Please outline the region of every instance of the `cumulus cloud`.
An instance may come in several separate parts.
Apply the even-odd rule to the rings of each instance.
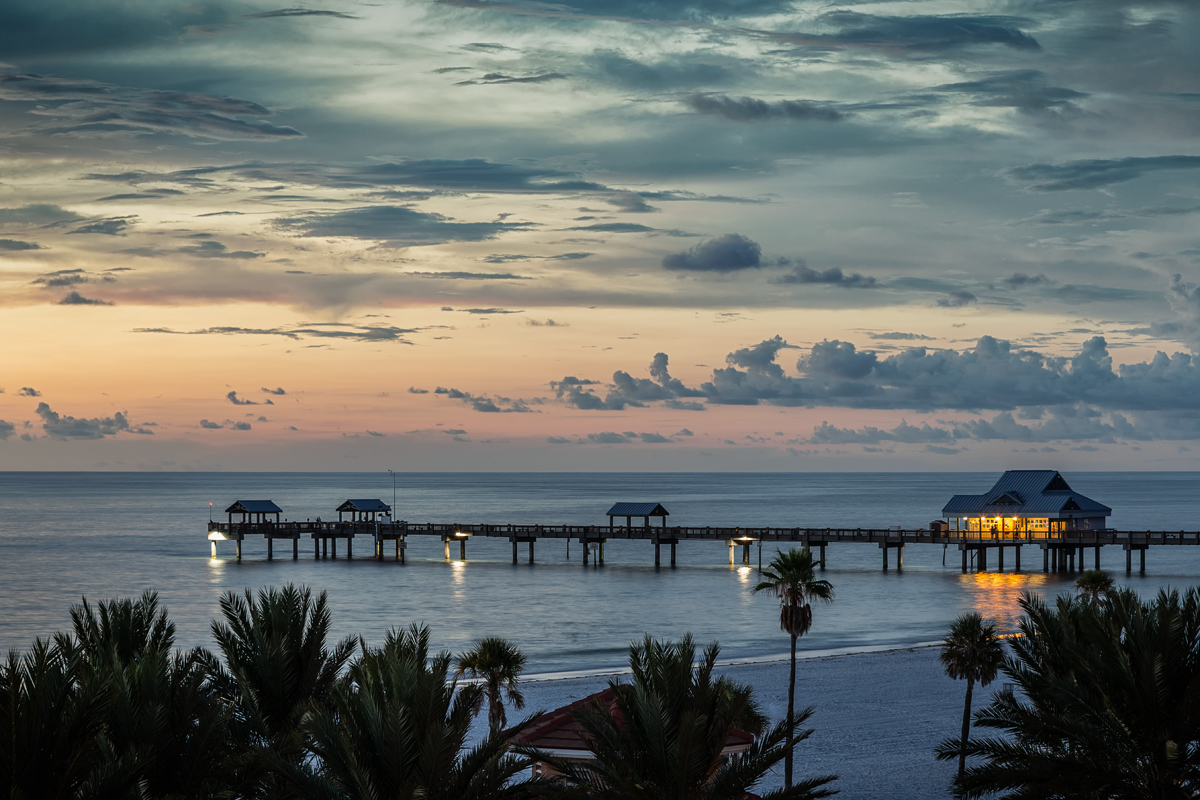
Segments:
[[[13,423],[0,419],[0,440],[7,440],[15,433],[15,426]]]
[[[82,295],[77,291],[71,291],[57,302],[58,305],[76,305],[99,306],[113,306],[113,302],[95,298],[89,298]]]
[[[514,399],[500,396],[492,397],[485,395],[478,395],[452,388],[440,387],[435,388],[434,394],[443,395],[451,399],[458,400],[471,407],[474,411],[486,413],[527,413],[535,411],[530,406],[531,402],[523,399]]]
[[[678,398],[703,397],[702,392],[687,387],[678,379],[670,375],[668,364],[668,356],[664,353],[656,353],[648,369],[651,378],[638,378],[623,370],[613,372],[612,383],[603,399],[589,387],[599,385],[599,381],[568,376],[550,384],[555,391],[557,399],[576,409],[599,411],[619,411],[629,407],[644,407],[648,402],[661,401],[674,402],[678,410],[704,410],[702,405],[682,403]]]
[[[974,106],[1012,107],[1026,113],[1077,111],[1077,102],[1088,97],[1087,93],[1063,87],[1049,85],[1048,76],[1039,70],[1025,69],[992,74],[976,80],[935,86],[932,90],[937,92],[966,94],[972,96]]]
[[[12,252],[45,249],[36,243],[10,239],[0,238],[0,251],[7,251]]]
[[[955,290],[957,291],[948,292],[945,297],[940,298],[936,301],[936,305],[940,307],[951,308],[957,308],[966,306],[971,304],[977,302],[977,296],[970,292],[965,290]]]
[[[868,49],[897,54],[907,54],[918,57],[976,47],[998,45],[1021,51],[1037,51],[1041,47],[1035,38],[1021,30],[1022,26],[1032,25],[1032,21],[1024,18],[994,15],[963,14],[887,16],[862,13],[846,10],[835,10],[815,17],[816,26],[831,32],[779,31],[754,31],[756,35],[777,42],[803,46]]]
[[[187,331],[181,331],[168,328],[135,328],[133,332],[142,333],[179,335],[222,335],[277,336],[295,340],[308,338],[345,340],[363,342],[395,342],[410,344],[404,337],[419,330],[383,325],[358,325],[346,323],[310,323],[270,328],[248,328],[229,326],[214,327]]]
[[[1015,272],[1011,277],[1000,280],[1004,285],[1015,289],[1030,286],[1048,285],[1054,282],[1043,274],[1033,275],[1032,276],[1021,272]]]
[[[32,387],[23,387],[17,392],[17,396],[26,397],[39,397],[43,394],[38,390]]]
[[[278,396],[282,396],[288,394],[282,387],[278,387],[274,389],[271,389],[267,387],[262,387],[261,390],[264,394],[265,393]]]
[[[268,405],[273,405],[273,401],[268,398],[260,402],[248,399],[238,397],[237,392],[232,390],[226,394],[226,398],[229,402],[235,405],[241,406],[265,404]]]
[[[685,251],[668,255],[663,258],[662,265],[666,270],[727,273],[748,269],[760,268],[766,265],[758,243],[740,234],[730,233],[703,242]]]
[[[35,413],[42,419],[42,429],[48,437],[59,439],[95,440],[125,432],[150,435],[154,432],[149,430],[146,424],[134,426],[129,423],[127,415],[123,412],[118,412],[111,417],[79,418],[60,414],[52,410],[48,404],[44,402],[38,404]]]

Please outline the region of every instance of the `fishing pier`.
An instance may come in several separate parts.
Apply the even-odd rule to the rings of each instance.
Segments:
[[[266,559],[274,559],[276,542],[291,543],[291,557],[298,560],[301,541],[308,541],[315,559],[337,558],[340,542],[347,558],[354,558],[354,539],[366,544],[371,558],[405,563],[409,537],[435,537],[443,543],[444,560],[450,561],[454,549],[459,560],[466,560],[468,541],[473,538],[506,539],[511,543],[513,564],[518,563],[523,548],[529,563],[534,563],[536,542],[543,539],[579,543],[581,565],[603,565],[607,541],[633,540],[647,542],[653,547],[655,567],[663,567],[665,549],[669,567],[676,567],[679,543],[722,542],[728,549],[729,564],[751,565],[751,546],[761,549],[764,543],[791,544],[811,547],[821,569],[825,569],[828,544],[854,543],[879,548],[883,570],[903,568],[904,546],[912,544],[942,544],[946,553],[952,546],[959,552],[963,572],[1005,570],[1008,555],[1012,570],[1022,570],[1022,548],[1040,549],[1042,572],[1085,570],[1086,552],[1091,549],[1095,568],[1099,568],[1101,547],[1118,545],[1125,554],[1126,573],[1131,573],[1136,552],[1139,570],[1145,572],[1147,550],[1153,546],[1200,546],[1200,531],[1030,530],[954,530],[942,521],[925,528],[695,527],[665,525],[667,512],[660,504],[617,504],[609,512],[609,525],[566,525],[411,522],[390,520],[390,507],[380,501],[349,500],[339,508],[339,521],[290,521],[280,519],[282,511],[270,501],[240,501],[227,509],[228,522],[209,522],[208,535],[215,558],[219,541],[235,542],[237,559],[241,561],[245,539],[260,536],[266,540]]]

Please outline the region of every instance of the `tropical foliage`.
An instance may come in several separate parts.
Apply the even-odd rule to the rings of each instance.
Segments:
[[[808,632],[812,625],[812,602],[831,602],[834,594],[832,584],[815,576],[813,556],[808,546],[800,550],[779,551],[762,572],[762,579],[753,592],[769,592],[777,597],[780,603],[780,628],[790,636],[790,666],[788,694],[787,721],[794,718],[796,670],[796,651],[798,638]],[[791,787],[793,778],[793,752],[796,741],[791,733],[795,726],[790,726],[788,733],[785,761],[785,787]]]
[[[939,658],[948,676],[954,680],[963,679],[967,680],[960,744],[968,741],[973,688],[976,683],[986,687],[994,680],[1002,664],[1004,655],[1003,644],[998,635],[994,624],[988,623],[977,613],[966,613],[959,616],[952,624],[943,642]],[[960,780],[965,770],[966,748],[960,745],[958,775]]]
[[[1103,570],[1087,570],[1075,581],[1074,586],[1081,596],[1089,602],[1094,604],[1115,590],[1116,584],[1111,574]]]
[[[459,655],[456,660],[456,674],[467,675],[478,680],[483,690],[482,699],[487,699],[489,727],[494,734],[504,728],[508,722],[504,702],[506,698],[518,711],[524,707],[524,697],[519,688],[519,680],[527,659],[515,645],[500,637],[484,637],[471,649]]]
[[[697,660],[696,646],[690,635],[679,642],[656,642],[648,636],[630,649],[631,682],[611,682],[607,701],[593,701],[576,716],[594,757],[583,762],[530,750],[530,754],[562,775],[563,785],[546,789],[565,797],[603,798],[607,800],[743,800],[784,757],[790,741],[807,739],[812,730],[796,731],[809,718],[811,708],[763,731],[764,719],[752,701],[749,687],[712,674],[720,648],[713,642]],[[822,776],[762,795],[772,800],[818,798],[833,794],[825,787],[837,776]],[[734,728],[756,728],[763,732],[747,750],[733,757],[721,755]]]
[[[1010,798],[1105,798],[1140,799],[1191,798],[1200,794],[1200,593],[1193,588],[1185,592],[1163,591],[1145,603],[1129,590],[1115,591],[1095,603],[1060,596],[1052,606],[1029,594],[1020,601],[1025,614],[1002,669],[1016,689],[1003,691],[975,715],[975,729],[991,729],[996,735],[969,740],[964,752],[977,760],[957,783],[960,797],[972,798],[998,793]],[[950,739],[939,748],[940,759],[958,758],[960,742]]]

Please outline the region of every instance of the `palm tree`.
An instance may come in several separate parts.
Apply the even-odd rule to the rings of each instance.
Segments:
[[[341,672],[354,653],[354,639],[346,638],[330,649],[326,644],[331,623],[326,592],[314,599],[310,589],[289,584],[280,589],[261,589],[256,597],[249,589],[242,596],[229,592],[220,599],[223,621],[212,622],[212,631],[224,659],[224,667],[214,660],[210,667],[221,695],[235,708],[233,730],[243,749],[237,782],[249,793],[259,792],[253,786],[274,785],[273,771],[280,760],[303,761],[307,743],[300,724],[305,714],[317,707],[328,705]]]
[[[994,624],[986,623],[978,613],[964,613],[953,622],[944,640],[939,658],[948,676],[953,679],[967,679],[967,684],[959,752],[958,780],[964,775],[970,722],[973,689],[976,682],[983,686],[989,685],[996,677],[1004,658],[1003,644],[996,632]]]
[[[960,797],[975,798],[1004,793],[1008,797],[1115,798],[1130,800],[1196,797],[1200,790],[1200,666],[1200,593],[1194,587],[1185,592],[1163,591],[1146,603],[1130,590],[1115,591],[1095,605],[1063,596],[1052,607],[1028,593],[1020,602],[1025,613],[1003,669],[1019,691],[1003,691],[975,715],[976,728],[994,729],[998,735],[968,742],[967,753],[980,759],[957,784]],[[939,747],[938,758],[956,758],[959,742],[948,740]]]
[[[506,739],[493,732],[468,751],[468,734],[482,690],[474,685],[460,687],[450,673],[452,658],[448,651],[429,656],[429,630],[413,624],[408,630],[391,632],[378,650],[364,648],[361,657],[351,666],[347,677],[334,688],[329,707],[317,707],[306,716],[304,724],[320,766],[281,765],[290,772],[301,796],[367,800],[387,797],[402,800],[514,800],[527,795],[530,782],[513,780],[530,767],[528,759],[510,754]]]
[[[1076,581],[1074,586],[1081,596],[1086,599],[1088,603],[1094,605],[1098,603],[1101,598],[1109,595],[1115,588],[1116,584],[1111,574],[1103,570],[1086,570]]]
[[[748,749],[734,756],[723,755],[731,734],[744,717],[753,725],[759,714],[750,701],[750,688],[712,674],[720,648],[713,642],[697,661],[695,644],[689,634],[679,643],[654,641],[648,636],[630,648],[631,683],[610,682],[609,689],[575,715],[594,758],[583,762],[533,750],[524,751],[537,760],[550,765],[563,779],[538,788],[544,796],[603,798],[607,800],[742,800],[785,756],[788,741],[808,738],[812,730],[796,731],[812,711],[807,709],[789,723],[786,719],[763,733]],[[821,776],[762,796],[772,800],[821,798],[834,793],[824,786],[837,776]]]
[[[793,720],[794,709],[797,639],[811,629],[813,601],[831,602],[834,594],[832,585],[827,581],[815,577],[813,556],[808,546],[800,550],[778,551],[762,574],[763,580],[754,588],[754,592],[768,591],[780,600],[780,627],[790,638],[790,665],[787,720]],[[785,762],[785,787],[792,786],[794,741],[789,737]]]
[[[506,697],[514,708],[520,711],[524,706],[524,697],[519,688],[519,679],[526,663],[526,658],[517,647],[501,637],[484,637],[471,649],[459,655],[456,660],[456,675],[461,676],[467,674],[480,681],[487,701],[489,728],[493,734],[506,727],[507,717],[503,701]]]

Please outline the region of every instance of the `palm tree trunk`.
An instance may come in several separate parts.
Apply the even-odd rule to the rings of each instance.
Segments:
[[[793,771],[794,727],[793,723],[794,713],[794,703],[796,672],[796,656],[797,636],[791,635],[790,669],[787,714],[787,740],[785,760],[785,788],[790,789],[792,785]]]
[[[966,747],[969,735],[970,717],[973,688],[974,681],[973,676],[968,675],[968,681],[965,702],[960,745],[960,750],[958,776],[958,781],[961,782],[965,772]]]

